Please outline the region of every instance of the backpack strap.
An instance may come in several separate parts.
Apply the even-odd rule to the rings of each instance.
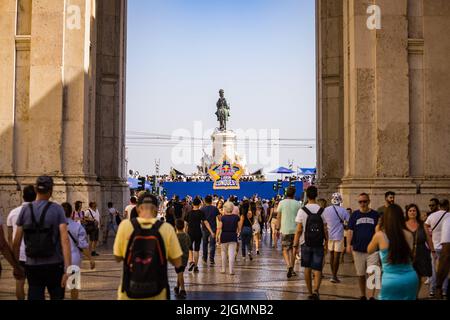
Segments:
[[[44,209],[43,210],[42,215],[41,213],[40,221],[39,225],[42,227],[44,226],[45,218],[47,213],[49,209],[52,204],[52,202],[48,202]]]
[[[91,209],[89,208],[88,210],[92,218],[92,219],[96,220]]]
[[[46,214],[49,208],[52,204],[52,202],[48,202],[46,206],[45,206],[40,218],[39,226],[41,227],[44,225],[45,219]],[[37,221],[34,212],[33,204],[31,202],[29,205],[31,215],[32,223],[35,225],[37,225]]]
[[[37,225],[37,223],[34,213],[33,205],[32,203],[28,203],[30,204],[28,205],[30,210],[31,216],[32,221],[33,225]]]
[[[310,210],[306,207],[306,206],[301,209],[309,216],[312,214]]]
[[[138,230],[142,229],[141,228],[141,226],[137,219],[138,218],[135,218],[131,219],[131,222],[135,231]]]
[[[445,212],[441,217],[437,223],[432,229],[432,232],[437,228],[443,219],[444,217],[448,212]]]
[[[79,245],[78,241],[75,238],[69,230],[68,229],[68,234],[69,236],[73,241],[76,246],[79,250],[81,252],[83,252],[83,249],[80,248]]]
[[[153,228],[157,231],[159,232],[159,230],[163,224],[163,222],[159,220],[155,221],[157,222],[151,227]]]
[[[333,204],[333,208],[337,216],[342,224],[344,224],[344,222],[342,218],[340,216],[335,206]]]
[[[321,207],[317,213],[317,215],[321,216],[323,213],[325,209]]]

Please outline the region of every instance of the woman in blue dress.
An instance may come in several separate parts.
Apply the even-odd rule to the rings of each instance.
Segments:
[[[417,296],[418,282],[418,278],[413,266],[413,262],[412,251],[414,239],[412,233],[407,229],[402,208],[395,204],[388,207],[384,214],[382,223],[377,227],[378,231],[374,236],[368,247],[369,254],[379,251],[382,264],[382,269],[381,290],[379,300],[416,300]]]

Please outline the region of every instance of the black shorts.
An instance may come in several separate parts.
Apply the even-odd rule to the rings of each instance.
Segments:
[[[89,237],[89,241],[98,241],[99,237],[99,230],[97,227],[96,229],[92,231],[89,234],[88,232]]]
[[[182,266],[178,268],[175,268],[175,270],[177,274],[181,274],[185,272],[186,266]]]
[[[191,240],[191,244],[189,248],[190,252],[191,251],[199,252],[200,250],[202,238],[202,234],[200,233],[198,234],[189,234],[190,240]]]

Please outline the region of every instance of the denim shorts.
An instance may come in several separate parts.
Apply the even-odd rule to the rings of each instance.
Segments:
[[[301,245],[301,266],[305,268],[308,268],[313,270],[322,272],[323,268],[324,254],[324,247],[309,247],[305,245]]]

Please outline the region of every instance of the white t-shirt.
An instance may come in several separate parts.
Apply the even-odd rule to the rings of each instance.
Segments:
[[[124,211],[126,212],[126,217],[123,218],[127,219],[130,219],[131,213],[131,211],[137,206],[133,204],[129,204],[125,209]]]
[[[446,218],[442,227],[441,238],[441,245],[444,244],[450,243],[450,218]]]
[[[432,239],[435,251],[436,250],[440,250],[442,249],[441,240],[441,235],[444,223],[448,220],[450,219],[450,213],[447,212],[444,217],[440,222],[438,226],[437,223],[439,222],[439,221],[445,212],[446,211],[440,210],[430,215],[427,219],[425,223],[430,226],[430,229],[436,228],[432,231]],[[437,224],[437,227],[435,228],[435,227]]]
[[[111,222],[115,223],[115,219],[117,212],[118,211],[114,208],[108,208],[108,221]]]
[[[297,214],[295,221],[298,224],[302,224],[303,228],[303,231],[301,235],[300,241],[300,245],[303,245],[305,242],[305,237],[304,237],[307,219],[308,219],[308,215],[304,212],[302,208],[300,208]],[[315,204],[309,204],[305,206],[312,214],[316,214],[320,209],[321,208],[319,205]],[[322,213],[322,220],[324,221],[324,225],[326,222],[324,218],[324,216]]]
[[[98,223],[100,226],[100,214],[98,210],[98,209],[94,211],[93,210],[89,208],[89,209],[85,211],[85,217],[88,219],[92,219],[93,216],[94,218]],[[91,214],[92,212],[92,216]]]
[[[21,206],[14,209],[10,212],[7,218],[7,227],[12,227],[13,229],[13,238],[14,240],[17,230],[17,220],[22,210],[23,206],[28,205],[28,203],[23,203]],[[19,260],[22,262],[26,262],[27,260],[26,254],[25,251],[25,244],[23,238],[22,241],[20,248]]]

